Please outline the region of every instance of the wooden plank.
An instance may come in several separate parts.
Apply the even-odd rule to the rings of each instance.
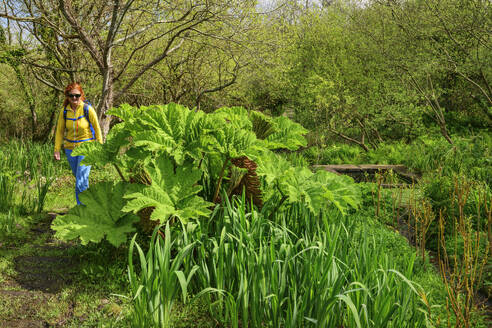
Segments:
[[[404,170],[407,168],[403,165],[379,165],[367,164],[363,164],[358,166],[363,170],[367,171],[372,170],[376,171],[379,170],[385,171],[386,170],[393,170],[395,171],[400,170]]]
[[[403,165],[394,165],[366,164],[357,165],[347,164],[343,164],[341,165],[313,165],[313,168],[319,168],[337,170],[343,171],[348,170],[356,170],[360,171],[377,170],[389,170],[391,169],[396,171],[397,170],[406,170],[406,167]]]
[[[397,188],[409,188],[413,186],[410,184],[381,184],[381,187],[386,189]]]
[[[375,173],[379,171],[384,171],[393,170],[397,174],[404,180],[409,183],[414,183],[418,181],[421,177],[420,175],[415,173],[409,172],[407,168],[403,165],[397,165],[363,164],[359,165],[345,164],[340,165],[313,165],[312,168],[316,170],[321,169],[331,172],[340,173],[365,173],[363,172],[371,173]]]
[[[409,172],[398,172],[397,170],[397,174],[404,180],[408,183],[415,183],[419,181],[421,177],[421,175]]]
[[[335,172],[339,174],[352,173],[356,173],[361,172],[360,168],[358,166],[354,165],[314,165],[313,168],[318,170],[321,169],[331,172]]]
[[[347,165],[314,165],[311,167],[318,169],[333,170],[337,171],[342,170],[359,170],[359,166],[349,164]]]
[[[328,172],[333,173],[340,175],[343,174],[335,170],[328,168],[315,168],[313,167],[314,170],[323,170]]]

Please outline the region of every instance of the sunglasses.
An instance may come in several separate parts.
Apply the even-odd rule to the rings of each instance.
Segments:
[[[68,94],[67,97],[72,98],[77,98],[81,97],[81,94]]]

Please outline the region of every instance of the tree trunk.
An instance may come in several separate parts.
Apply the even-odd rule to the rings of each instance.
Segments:
[[[50,136],[51,132],[54,127],[55,122],[56,124],[55,117],[57,112],[57,108],[55,105],[52,110],[49,120],[46,126],[43,131],[38,134],[35,138],[35,141],[38,141],[44,143],[47,141]]]
[[[110,127],[112,119],[112,116],[106,116],[106,112],[113,106],[113,98],[112,93],[110,96],[106,96],[106,98],[101,99],[101,104],[99,108],[99,120],[102,134],[104,140],[106,136],[109,132]]]
[[[52,89],[53,95],[51,102],[48,107],[51,108],[51,112],[49,118],[49,120],[43,131],[40,131],[36,137],[36,141],[38,141],[44,143],[49,139],[50,135],[53,130],[54,126],[57,122],[57,116],[58,110],[61,106],[59,100],[59,92],[56,90]]]
[[[102,70],[103,82],[101,97],[98,108],[98,115],[100,123],[101,130],[104,140],[109,131],[112,118],[111,116],[106,116],[106,112],[113,106],[114,96],[113,88],[114,86],[113,68],[111,62],[111,55],[109,52],[106,58],[106,67]]]
[[[22,86],[25,98],[28,103],[30,112],[31,112],[31,140],[34,140],[36,132],[36,128],[38,123],[37,120],[37,114],[35,108],[35,102],[30,89],[26,82],[25,78],[20,69],[18,65],[10,65],[14,70],[18,79]]]
[[[35,110],[35,106],[33,102],[30,102],[29,105],[30,110],[31,114],[31,122],[32,126],[31,127],[31,140],[35,140],[36,131],[37,123],[38,125],[37,118],[37,114]]]
[[[444,123],[444,124],[439,123],[441,133],[446,140],[452,145],[454,144],[448,133],[447,128],[445,122]]]

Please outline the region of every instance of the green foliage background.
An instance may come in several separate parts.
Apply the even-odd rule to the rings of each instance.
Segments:
[[[492,20],[489,2],[460,0],[432,1],[407,0],[402,2],[358,1],[332,1],[324,3],[278,0],[260,5],[237,27],[244,31],[234,43],[218,39],[213,42],[204,36],[184,45],[140,79],[115,105],[128,102],[137,107],[176,101],[190,108],[196,107],[198,96],[201,110],[208,111],[225,106],[232,107],[237,105],[277,115],[285,113],[313,131],[312,143],[344,136],[374,149],[384,142],[398,140],[409,142],[424,134],[440,134],[443,126],[451,133],[466,134],[490,127],[492,116],[490,30]],[[53,55],[37,49],[35,43],[26,42],[21,45],[3,28],[0,32],[3,40],[0,51],[3,64],[0,102],[3,138],[35,136],[49,138],[43,132],[52,127],[51,113],[60,107],[59,93],[40,81],[29,63],[31,56],[46,56],[46,65],[54,64]],[[99,87],[86,54],[75,48],[73,53],[86,68],[76,74],[84,84],[89,99],[97,100]],[[30,101],[35,105],[39,126],[30,127]],[[233,77],[234,84],[206,93]],[[125,54],[132,51],[130,44],[118,48],[118,53]],[[39,31],[41,37],[49,42],[50,28]],[[148,56],[159,50],[159,41],[149,49]],[[233,33],[224,22],[224,36]],[[130,65],[128,77],[138,68]],[[60,71],[60,79],[68,78],[67,73]],[[123,76],[118,83],[123,84],[127,77]],[[23,90],[20,80],[27,81]],[[13,64],[14,57],[22,60]],[[114,65],[124,65],[116,60]]]

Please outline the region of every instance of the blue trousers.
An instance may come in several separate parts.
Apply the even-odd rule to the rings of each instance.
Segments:
[[[91,166],[82,165],[80,164],[84,156],[71,156],[72,150],[68,149],[65,149],[65,153],[73,174],[76,180],[75,187],[75,193],[77,205],[83,205],[79,199],[79,193],[85,190],[89,187],[89,175]]]

